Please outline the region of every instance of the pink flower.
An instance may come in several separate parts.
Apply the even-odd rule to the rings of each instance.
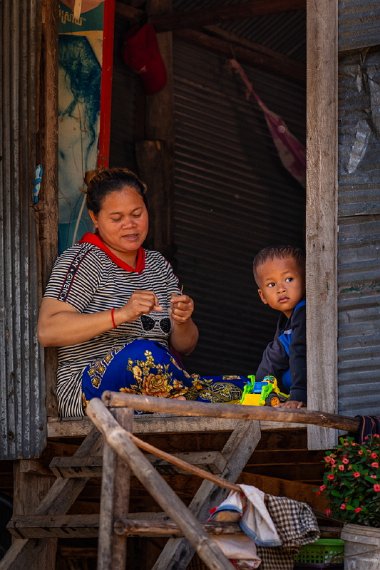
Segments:
[[[377,476],[373,474],[374,475],[370,475],[370,478],[375,479],[377,479]]]
[[[332,459],[331,456],[325,456],[324,459],[326,463],[330,463]]]
[[[331,517],[332,512],[331,509],[327,508],[325,511],[325,515],[328,517]]]
[[[340,471],[344,471],[345,468],[344,465],[343,466],[342,464],[338,466],[338,468]]]
[[[348,464],[349,463],[349,459],[347,457],[343,457],[342,461],[344,464]]]
[[[363,455],[363,451],[361,450],[359,450],[358,453],[358,455],[362,456]]]
[[[356,507],[358,508],[355,508],[354,512],[357,513],[361,512],[362,508],[360,507]]]
[[[376,492],[380,492],[380,484],[374,484],[373,487],[374,491]]]
[[[378,457],[377,453],[373,452],[372,452],[370,456],[372,459],[376,459]]]
[[[319,487],[319,491],[322,492],[326,490],[326,485],[322,485]]]
[[[335,476],[333,474],[329,474],[327,477],[327,479],[331,481],[334,480]]]
[[[370,467],[377,468],[379,467],[379,463],[378,462],[374,462],[370,465],[372,466]]]
[[[353,473],[353,475],[355,478],[359,478],[361,474],[359,474],[361,473],[357,471]]]
[[[344,503],[342,503],[340,507],[340,510],[346,510],[346,504]]]

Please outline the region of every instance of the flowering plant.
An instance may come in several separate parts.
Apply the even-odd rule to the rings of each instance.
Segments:
[[[337,446],[324,456],[325,470],[323,477],[323,484],[317,489],[317,494],[325,494],[331,507],[326,510],[326,515],[346,522],[376,527],[380,527],[380,436],[376,434],[366,438],[363,444],[356,443],[353,437],[341,437]]]

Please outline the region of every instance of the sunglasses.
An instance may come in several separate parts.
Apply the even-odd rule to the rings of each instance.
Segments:
[[[170,318],[166,317],[165,317],[161,319],[154,319],[150,316],[142,315],[140,318],[144,331],[151,331],[154,327],[156,323],[157,321],[163,333],[169,333],[171,329],[171,323]]]

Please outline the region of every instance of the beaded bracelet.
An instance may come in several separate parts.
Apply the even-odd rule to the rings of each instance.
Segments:
[[[117,328],[117,327],[114,316],[115,308],[112,308],[111,310],[111,314],[112,324],[114,329]]]

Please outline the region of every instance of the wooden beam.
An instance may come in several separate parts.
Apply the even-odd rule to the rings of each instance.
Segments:
[[[165,537],[182,537],[183,533],[175,522],[168,520],[157,520],[153,521],[148,518],[144,519],[134,519],[129,517],[116,522],[114,527],[115,533],[124,536]],[[234,534],[243,534],[238,524],[230,522],[224,523],[222,522],[212,521],[201,525],[207,534],[223,535]]]
[[[306,4],[306,0],[256,0],[227,6],[217,6],[213,8],[204,9],[200,9],[188,12],[174,12],[152,16],[149,21],[154,25],[157,31],[163,31],[196,28],[211,24],[217,24],[222,22],[268,15],[295,10],[305,10]]]
[[[90,538],[98,536],[99,528],[99,514],[90,514],[88,515],[49,515],[19,516],[13,517],[7,528],[15,538],[36,538],[40,539],[53,538],[63,538],[67,539],[78,538]]]
[[[316,411],[312,411],[306,408],[300,409],[274,408],[266,406],[247,406],[228,404],[214,404],[191,401],[182,401],[121,393],[105,391],[102,398],[108,407],[130,407],[144,411],[153,411],[163,413],[176,414],[182,416],[198,416],[260,421],[264,420],[307,424],[356,432],[359,426],[359,420],[351,417],[343,416]]]
[[[44,0],[42,4],[42,15],[43,19],[42,34],[43,72],[43,107],[40,114],[43,118],[42,157],[43,175],[41,184],[40,199],[35,208],[38,213],[42,288],[45,288],[58,252],[58,108],[58,2]],[[50,348],[44,350],[44,362],[46,393],[46,407],[48,415],[58,415],[56,392],[57,348]]]
[[[48,474],[51,476],[52,471],[56,477],[64,478],[101,477],[103,461],[101,456],[87,457],[89,458],[65,457],[54,457],[49,466],[51,471],[45,468],[44,474]],[[208,466],[208,470],[214,473],[220,473],[225,466],[225,461],[220,452],[216,451],[201,451],[199,452],[190,452],[171,454],[173,457],[186,462],[192,465],[197,465]],[[162,470],[166,472],[170,463],[153,455],[147,455],[148,460],[159,472]],[[175,471],[183,473],[184,469],[177,465]]]
[[[337,287],[337,256],[338,136],[338,3],[330,0],[308,0],[307,5],[307,154],[306,251],[307,335],[308,403],[308,409],[313,410],[322,409],[334,414],[338,408],[337,373],[337,338],[338,334]],[[327,449],[336,444],[336,433],[330,430],[309,427],[309,449]]]
[[[293,60],[284,55],[264,47],[259,44],[238,38],[235,34],[230,33],[216,27],[206,28],[215,35],[210,35],[202,31],[186,30],[176,31],[175,35],[188,42],[197,44],[219,54],[222,54],[230,58],[235,57],[239,62],[248,64],[266,71],[282,75],[298,82],[304,84],[306,80],[306,68],[304,64]]]
[[[186,433],[205,432],[224,432],[232,430],[237,420],[225,419],[216,419],[215,417],[211,423],[208,418],[177,417],[173,416],[165,418],[165,425],[163,425],[159,415],[143,415],[134,417],[134,426],[133,431],[135,434],[152,433],[160,433],[164,431],[168,433],[180,433],[185,431]],[[87,417],[80,420],[74,419],[71,420],[67,419],[61,420],[55,418],[48,421],[48,438],[73,438],[84,437],[88,435],[92,428],[92,423]],[[269,431],[286,431],[306,428],[301,424],[294,424],[287,422],[261,421],[261,430],[266,432]]]

